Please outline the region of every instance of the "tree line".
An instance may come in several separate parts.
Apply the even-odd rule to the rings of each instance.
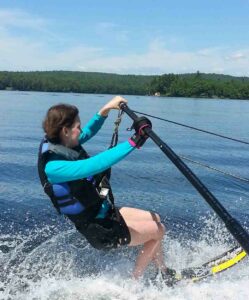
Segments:
[[[212,74],[202,74],[198,72],[195,74],[189,74],[181,75],[167,74],[154,78],[151,83],[151,93],[160,93],[160,95],[175,97],[191,97],[214,98],[219,98],[242,99],[249,99],[249,77],[235,77],[222,75]]]
[[[86,93],[111,94],[121,94],[144,95],[149,94],[149,87],[153,77],[151,76],[123,75],[102,73],[88,72],[55,71],[48,71],[40,72],[0,72],[0,89],[18,90],[27,91],[63,92]]]
[[[212,74],[205,74],[198,72],[194,74],[183,74],[179,75],[171,74],[165,74],[160,76],[128,75],[111,74],[107,73],[87,72],[56,71],[15,72],[0,71],[0,90],[42,91],[49,92],[63,92],[86,93],[111,94],[150,95],[160,94],[161,96],[182,97],[224,98],[239,99],[249,99],[249,77],[236,77],[224,75]]]

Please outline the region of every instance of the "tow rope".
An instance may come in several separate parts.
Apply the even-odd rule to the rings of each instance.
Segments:
[[[196,164],[198,165],[214,171],[218,172],[222,174],[233,178],[237,180],[243,181],[249,183],[249,179],[236,174],[234,174],[230,172],[225,171],[212,166],[206,164],[192,159],[188,157],[181,155],[179,155],[179,157],[191,163]]]
[[[115,127],[114,125],[114,130],[111,141],[109,148],[109,149],[115,147],[117,145],[118,141],[118,132],[119,126],[122,120],[122,117],[124,112],[120,109],[118,112],[118,116],[115,122],[114,121]]]
[[[137,113],[157,119],[163,121],[187,128],[211,135],[229,140],[240,143],[244,144],[249,145],[249,142],[240,139],[234,138],[209,131],[184,124],[170,120],[156,116],[141,112],[140,112],[133,110],[133,112]],[[249,182],[249,178],[244,177],[239,175],[240,174],[235,174],[228,171],[222,170],[216,167],[208,165],[208,164],[198,161],[184,155],[182,155],[178,154],[178,156],[184,160],[189,162],[219,173],[220,173],[226,176],[231,177],[237,180],[243,181],[248,183]]]
[[[188,125],[177,122],[170,120],[155,116],[141,112],[140,112],[133,110],[134,113],[138,113],[147,116],[163,121],[177,125],[194,130],[199,131],[203,133],[209,134],[215,136],[225,139],[233,141],[244,144],[249,145],[249,142],[239,139],[231,137],[226,136],[218,133],[216,133],[202,129],[198,128]]]

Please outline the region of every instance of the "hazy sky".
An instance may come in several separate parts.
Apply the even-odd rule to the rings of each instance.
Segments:
[[[111,72],[123,74],[153,74],[197,72],[220,73],[243,76],[249,76],[249,0],[173,0],[132,0],[128,1],[110,0],[47,0],[38,1],[18,0],[0,0],[0,70],[15,70],[19,71],[36,70],[66,70]]]

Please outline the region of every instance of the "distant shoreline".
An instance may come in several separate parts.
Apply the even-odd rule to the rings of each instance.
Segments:
[[[0,90],[30,92],[70,93],[89,94],[109,94],[114,95],[119,94],[123,95],[168,97],[181,98],[220,99],[249,100],[249,77],[238,77],[226,75],[214,74],[207,74],[198,72],[190,74],[181,74],[177,75],[173,74],[155,75],[123,75],[107,73],[87,72],[59,71],[42,71],[16,72],[0,71]]]
[[[121,94],[110,94],[98,93],[100,94],[92,93],[85,93],[67,92],[63,92],[57,91],[59,92],[41,91],[34,91],[16,90],[0,90],[0,94],[2,92],[15,92],[25,95],[23,94],[34,93],[46,93],[51,94],[52,97],[57,96],[56,94],[58,93],[71,95],[75,96],[86,95],[95,95],[98,97],[102,97],[110,95],[120,95],[125,96],[144,97],[150,97],[162,99],[168,99],[172,98],[177,99],[190,99],[198,101],[199,100],[210,100],[217,101],[221,100],[230,101],[239,101],[237,100],[244,101],[249,101],[249,99],[244,99],[224,98],[218,98],[213,97],[209,98],[199,97],[186,97],[182,96],[180,97],[168,96],[164,96],[162,95],[158,97],[159,96],[151,95],[141,95]]]

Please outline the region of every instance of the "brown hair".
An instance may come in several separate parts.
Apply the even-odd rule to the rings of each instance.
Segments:
[[[79,113],[78,108],[75,106],[67,104],[58,104],[49,108],[46,115],[42,125],[44,131],[48,140],[53,143],[60,143],[60,133],[63,127],[67,127],[70,128],[73,124],[75,120]]]

